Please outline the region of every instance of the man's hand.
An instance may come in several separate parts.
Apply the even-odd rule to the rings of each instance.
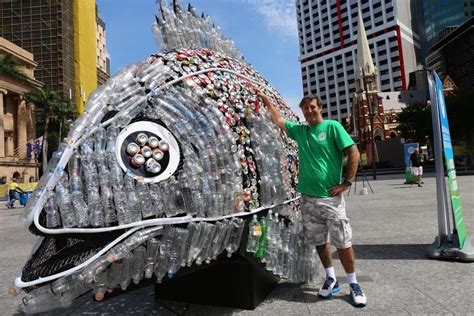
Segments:
[[[345,184],[339,184],[339,185],[332,187],[330,190],[331,195],[334,196],[342,194],[344,192],[349,189],[350,186],[349,186]]]
[[[258,88],[254,86],[254,89],[257,96],[263,99],[263,98],[267,98],[266,94],[261,90]]]
[[[280,114],[278,110],[277,110],[268,96],[258,88],[254,86],[254,90],[257,96],[261,98],[263,102],[272,115],[274,121],[279,127],[281,129],[286,132],[285,121],[285,120]]]

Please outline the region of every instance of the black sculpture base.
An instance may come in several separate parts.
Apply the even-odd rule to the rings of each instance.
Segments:
[[[251,310],[255,309],[266,297],[273,289],[277,285],[279,278],[268,271],[254,258],[249,256],[236,253],[232,258],[220,257],[216,261],[209,264],[203,264],[199,267],[195,266],[183,270],[179,272],[171,279],[164,278],[163,283],[155,285],[155,299],[161,299],[191,303],[203,305],[208,305],[237,308]]]

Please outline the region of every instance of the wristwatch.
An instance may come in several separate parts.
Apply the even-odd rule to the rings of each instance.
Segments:
[[[349,180],[345,179],[342,184],[349,187],[352,186],[352,182]]]

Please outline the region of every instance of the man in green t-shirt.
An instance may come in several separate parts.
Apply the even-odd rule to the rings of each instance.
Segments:
[[[345,203],[343,194],[351,185],[356,173],[359,162],[359,152],[354,142],[339,122],[331,120],[324,120],[321,114],[322,106],[321,100],[316,96],[305,97],[300,101],[300,106],[306,120],[307,124],[295,123],[284,119],[267,96],[257,88],[256,92],[270,111],[275,122],[288,136],[297,142],[299,154],[299,179],[298,190],[302,195],[300,208],[302,215],[305,236],[309,242],[315,245],[327,276],[323,286],[319,289],[319,295],[324,298],[329,298],[341,289],[336,279],[329,240],[336,247],[348,281],[353,304],[358,307],[363,307],[367,305],[367,299],[357,281],[355,270],[355,257],[352,245],[352,230],[345,211]],[[346,176],[342,178],[343,157],[347,155]]]

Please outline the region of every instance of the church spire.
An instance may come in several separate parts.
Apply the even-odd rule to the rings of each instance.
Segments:
[[[363,84],[363,77],[362,79],[363,72],[367,78],[367,76],[376,76],[376,69],[373,62],[366,34],[361,12],[359,7],[358,16],[358,28],[357,51],[357,59],[356,72],[355,76],[357,85],[358,85],[357,90],[364,89]]]

